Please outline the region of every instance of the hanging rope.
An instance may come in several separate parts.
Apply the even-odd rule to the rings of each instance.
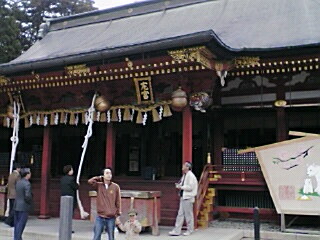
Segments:
[[[16,153],[16,149],[19,142],[19,138],[18,134],[19,130],[20,110],[20,104],[14,101],[13,104],[13,133],[11,138],[10,139],[12,142],[12,148],[10,162],[10,167],[9,174],[11,174],[13,170],[13,164],[15,159]],[[6,209],[5,216],[9,216],[10,207],[9,200],[8,198],[7,203],[7,207]]]
[[[93,117],[94,117],[95,108],[94,107],[94,103],[96,98],[96,94],[94,94],[90,108],[88,110],[88,123],[87,134],[86,134],[84,142],[82,146],[83,149],[79,166],[77,176],[76,181],[79,185],[80,181],[80,177],[84,158],[88,144],[89,139],[92,135],[92,126],[94,121]],[[80,215],[82,219],[84,219],[88,217],[89,215],[90,214],[84,211],[80,198],[79,191],[79,190],[77,190],[77,200],[80,212]]]

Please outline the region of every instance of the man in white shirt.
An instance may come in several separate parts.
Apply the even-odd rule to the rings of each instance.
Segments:
[[[190,235],[194,230],[194,224],[193,205],[195,201],[195,196],[197,195],[198,185],[197,179],[191,170],[193,165],[189,162],[184,162],[182,169],[183,175],[179,183],[176,183],[176,188],[180,190],[179,195],[180,193],[180,202],[178,214],[176,218],[175,228],[168,234],[172,236],[177,236],[181,234],[181,231],[185,218],[187,226],[187,231],[183,233],[184,237]]]

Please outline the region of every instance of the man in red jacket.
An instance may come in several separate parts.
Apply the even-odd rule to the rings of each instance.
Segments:
[[[112,169],[108,167],[103,170],[103,176],[97,176],[92,178],[88,180],[88,183],[96,187],[97,189],[97,216],[95,221],[94,232],[94,236],[93,240],[101,240],[101,235],[105,227],[108,234],[109,240],[114,240],[115,218],[121,215],[121,202],[120,187],[115,183],[111,181],[112,177]]]

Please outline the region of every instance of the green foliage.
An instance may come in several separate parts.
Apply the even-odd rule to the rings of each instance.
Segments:
[[[24,48],[27,48],[33,44],[37,40],[37,36],[39,29],[40,24],[44,22],[43,18],[54,18],[63,16],[67,16],[90,11],[95,9],[93,6],[94,0],[15,0],[17,8],[21,9],[25,14],[25,18],[21,20],[24,33],[24,38],[27,40],[25,44]]]
[[[19,39],[19,25],[16,20],[10,7],[10,6],[6,0],[0,0],[0,23],[1,21],[0,28],[0,63],[4,63],[9,61],[13,59],[18,56],[21,52],[21,45]]]
[[[39,29],[41,23],[45,22],[44,19],[61,17],[62,16],[67,16],[90,11],[95,10],[93,6],[95,0],[0,0],[0,23],[1,21],[0,30],[0,62],[6,62],[11,60],[21,54],[21,52],[26,50],[37,41],[37,37]]]
[[[309,196],[315,196],[319,197],[320,196],[317,192],[309,193],[305,194],[303,191],[303,189],[302,187],[299,191],[299,194]]]

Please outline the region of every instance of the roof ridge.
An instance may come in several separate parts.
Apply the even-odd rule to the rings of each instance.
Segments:
[[[211,1],[217,1],[215,0],[143,0],[140,2],[136,2],[129,4],[101,10],[96,10],[88,12],[67,16],[51,19],[47,20],[50,22],[50,31],[76,27],[83,25],[91,24],[124,18],[141,15],[157,12],[169,9],[177,8],[199,3]]]

